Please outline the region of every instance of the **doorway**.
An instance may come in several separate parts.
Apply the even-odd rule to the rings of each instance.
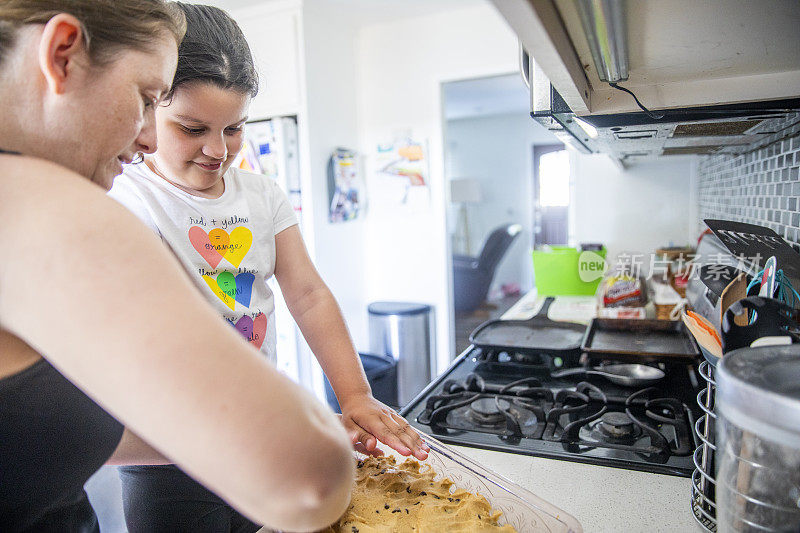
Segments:
[[[500,316],[534,285],[531,255],[533,236],[533,164],[530,153],[533,146],[557,144],[555,136],[530,118],[528,90],[517,73],[448,82],[442,85],[444,121],[444,159],[448,195],[446,208],[448,233],[453,259],[453,281],[458,275],[456,263],[477,262],[489,234],[496,229],[505,225],[518,224],[522,227],[500,260],[478,306],[464,311],[454,313],[455,346],[457,354],[467,347],[469,334],[483,321]],[[452,306],[456,309],[457,290],[454,282]]]

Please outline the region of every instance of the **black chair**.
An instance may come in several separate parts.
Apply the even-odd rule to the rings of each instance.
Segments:
[[[498,265],[514,240],[523,228],[520,224],[507,224],[494,229],[486,240],[478,257],[459,255],[453,255],[454,300],[455,311],[462,313],[471,312],[484,302]]]

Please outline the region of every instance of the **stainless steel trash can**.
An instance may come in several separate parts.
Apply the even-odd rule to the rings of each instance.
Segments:
[[[370,352],[392,356],[397,362],[397,389],[399,406],[404,406],[420,392],[431,380],[431,368],[434,355],[433,348],[434,328],[432,306],[426,304],[403,302],[375,302],[368,305],[369,323],[369,336]]]

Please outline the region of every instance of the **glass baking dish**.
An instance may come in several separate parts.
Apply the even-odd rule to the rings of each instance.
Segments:
[[[458,488],[482,495],[488,500],[494,510],[503,511],[498,524],[511,524],[519,533],[537,532],[560,533],[582,533],[583,529],[576,519],[557,507],[543,500],[528,490],[489,470],[430,436],[423,433],[424,439],[430,448],[429,457],[422,464],[431,466],[437,474],[435,479],[449,478],[454,484],[453,490]],[[385,452],[392,452],[402,462],[405,458],[382,446]]]
[[[490,471],[429,435],[421,434],[430,448],[429,457],[421,464],[430,466],[436,473],[436,480],[447,478],[454,483],[452,490],[462,489],[485,496],[493,510],[502,511],[502,515],[498,521],[500,525],[511,524],[519,533],[582,533],[583,529],[575,518],[553,505],[543,500],[524,488],[501,476]],[[407,459],[384,445],[378,444],[384,453],[393,455],[399,463]],[[265,528],[258,533],[268,533],[273,531]],[[362,459],[363,455],[355,453],[357,458]]]

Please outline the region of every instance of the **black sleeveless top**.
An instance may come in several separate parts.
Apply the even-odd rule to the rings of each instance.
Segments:
[[[0,379],[0,532],[99,532],[98,522],[82,487],[88,478],[108,460],[121,439],[124,427],[49,364],[44,358],[19,373]]]

